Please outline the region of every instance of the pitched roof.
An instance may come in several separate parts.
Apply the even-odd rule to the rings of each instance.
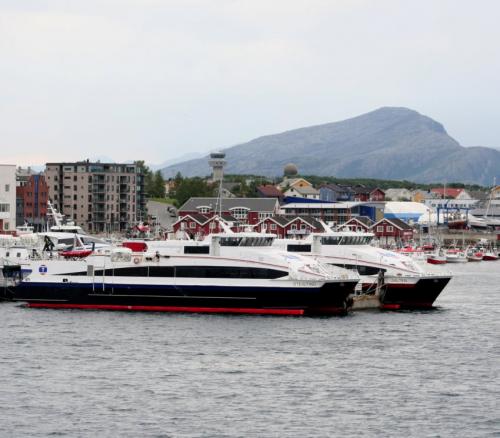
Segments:
[[[282,179],[284,180],[277,185],[281,188],[286,188],[287,186],[291,186],[290,187],[301,181],[303,181],[310,185],[312,184],[303,178],[299,178],[288,178]]]
[[[315,195],[319,194],[319,190],[309,186],[304,186],[306,187],[290,187],[289,191],[290,190],[293,190],[301,194],[306,195],[311,194]]]
[[[221,217],[224,221],[231,222],[238,222],[238,220],[231,215],[222,213]]]
[[[330,183],[328,184],[324,184],[322,187],[329,189],[336,192],[345,193],[353,193],[352,187],[340,185],[338,184]]]
[[[379,224],[384,221],[391,223],[394,226],[402,230],[412,230],[413,228],[402,220],[395,218],[383,218],[372,225],[372,229],[373,228]]]
[[[265,197],[281,197],[284,195],[283,194],[279,189],[272,185],[261,185],[257,187],[257,191]]]
[[[233,208],[243,207],[253,211],[274,212],[278,202],[276,198],[222,198],[222,210],[227,211]],[[183,212],[196,211],[199,206],[211,206],[214,210],[218,204],[218,199],[213,197],[209,198],[203,198],[193,197],[184,203],[184,205],[178,210]]]
[[[465,189],[461,188],[449,188],[440,187],[436,188],[431,188],[431,192],[440,195],[438,196],[443,196],[447,198],[451,198],[454,199]]]
[[[373,223],[373,222],[369,217],[365,216],[358,216],[352,218],[344,224],[348,224],[352,221],[356,221],[368,227],[370,227]]]
[[[258,222],[261,223],[267,220],[270,220],[278,224],[283,227],[284,227],[293,222],[297,220],[302,221],[307,223],[314,228],[322,230],[322,224],[314,218],[310,216],[273,216],[265,218]]]
[[[205,224],[210,218],[204,215],[200,214],[187,214],[189,215],[181,216],[176,222],[176,223],[186,219],[189,218],[193,220],[201,225]]]
[[[351,188],[352,192],[356,194],[368,194],[374,189],[358,185]]]
[[[318,220],[311,216],[305,216],[301,215],[296,217],[300,219],[305,222],[306,222],[313,227],[320,230],[323,230],[323,226],[322,225]],[[292,220],[295,220],[297,218],[292,218]]]

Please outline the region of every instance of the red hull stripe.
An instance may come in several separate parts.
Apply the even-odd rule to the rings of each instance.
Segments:
[[[391,310],[396,310],[404,308],[405,309],[413,308],[422,309],[431,309],[433,308],[432,304],[428,303],[407,303],[403,304],[384,304],[382,305],[382,309]]]
[[[400,309],[401,306],[398,304],[383,304],[382,307],[383,309],[394,310]]]
[[[207,307],[190,307],[168,306],[152,306],[120,305],[77,304],[57,303],[28,303],[28,307],[35,308],[80,309],[116,310],[146,311],[163,312],[179,312],[202,313],[219,313],[242,314],[282,315],[304,315],[304,309],[269,309],[247,308],[225,308],[221,307],[217,308]]]

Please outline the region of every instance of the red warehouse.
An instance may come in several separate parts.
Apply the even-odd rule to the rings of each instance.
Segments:
[[[399,219],[392,219],[384,218],[372,225],[371,230],[375,235],[378,238],[386,243],[399,241],[406,242],[412,239],[414,231],[413,228],[401,220]]]

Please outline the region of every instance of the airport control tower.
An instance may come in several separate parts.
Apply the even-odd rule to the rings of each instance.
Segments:
[[[214,152],[210,154],[209,164],[212,169],[212,182],[222,182],[223,178],[224,168],[227,163],[225,159],[225,153],[221,152]]]

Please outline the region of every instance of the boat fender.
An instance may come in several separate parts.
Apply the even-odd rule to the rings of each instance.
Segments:
[[[138,257],[134,257],[133,261],[135,265],[136,264],[139,264],[140,262],[140,258]]]

